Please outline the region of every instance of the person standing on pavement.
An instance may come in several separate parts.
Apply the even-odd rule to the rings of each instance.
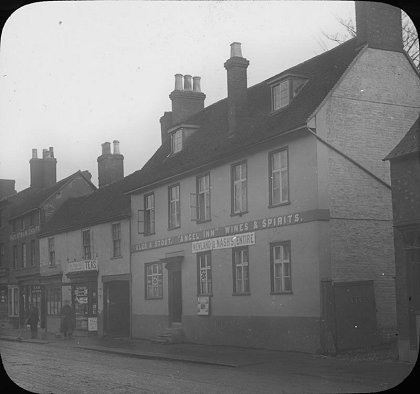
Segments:
[[[63,332],[64,338],[72,338],[75,322],[75,316],[74,311],[68,300],[64,300],[64,305],[61,310],[61,314],[62,318],[61,323],[61,332]]]
[[[37,332],[39,317],[38,309],[35,305],[31,305],[29,311],[28,317],[25,323],[30,325],[31,335],[31,339],[36,339],[37,337]]]

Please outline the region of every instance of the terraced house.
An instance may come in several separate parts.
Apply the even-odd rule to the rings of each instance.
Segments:
[[[174,91],[170,95],[173,109],[161,118],[162,144],[140,172],[137,186],[131,189],[132,305],[132,337],[171,339],[179,334],[192,342],[266,347],[314,352],[319,350],[330,351],[364,345],[387,339],[395,334],[396,324],[391,195],[388,163],[381,161],[401,139],[419,115],[420,85],[418,72],[402,48],[400,9],[381,3],[356,2],[357,37],[251,87],[247,86],[248,60],[243,57],[240,43],[231,44],[231,56],[226,62],[228,97],[204,108],[205,96],[200,87],[200,78],[176,74]]]
[[[1,324],[5,326],[11,325],[18,326],[24,323],[29,304],[33,304],[38,307],[40,314],[40,326],[45,328],[46,320],[45,288],[46,284],[40,274],[39,234],[47,224],[53,215],[68,198],[89,194],[97,188],[90,182],[91,174],[87,171],[79,171],[57,182],[56,177],[56,167],[57,161],[54,155],[53,147],[43,150],[42,158],[37,158],[37,149],[33,149],[30,161],[30,187],[17,193],[8,194],[0,202],[1,219],[0,234],[0,252],[1,256],[0,289],[2,295]]]
[[[90,195],[68,200],[54,216],[40,234],[40,272],[44,281],[49,280],[49,284],[46,288],[46,331],[58,333],[60,329],[60,310],[65,300],[70,301],[75,309],[76,317],[76,335],[109,335],[128,336],[130,332],[130,310],[131,288],[130,265],[130,197],[124,194],[125,190],[133,187],[136,173],[124,178],[123,157],[119,150],[119,141],[114,141],[112,154],[109,142],[102,144],[102,153],[98,158],[99,189]]]

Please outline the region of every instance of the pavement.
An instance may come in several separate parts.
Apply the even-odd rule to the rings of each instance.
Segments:
[[[27,342],[42,345],[49,344],[55,346],[74,347],[97,352],[117,354],[129,357],[175,361],[200,364],[217,365],[232,368],[290,359],[301,359],[308,362],[318,358],[345,358],[357,360],[396,361],[396,352],[391,346],[365,351],[343,353],[336,356],[331,356],[294,352],[277,351],[273,350],[214,345],[203,345],[188,343],[163,344],[141,339],[117,338],[107,338],[95,336],[76,336],[71,339],[67,339],[55,334],[38,331],[38,339],[30,339],[30,331],[26,329],[12,329],[0,328],[0,340]]]

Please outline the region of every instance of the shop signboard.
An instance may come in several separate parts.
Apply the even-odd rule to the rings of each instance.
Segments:
[[[97,317],[89,317],[88,320],[88,331],[97,331]]]
[[[69,262],[68,265],[68,272],[92,271],[98,271],[98,267],[97,260],[95,259],[93,260],[85,260]]]
[[[203,316],[209,315],[209,309],[210,297],[208,296],[199,296],[198,299],[198,315],[205,315]]]
[[[222,237],[214,238],[206,240],[198,241],[192,243],[192,253],[205,252],[203,251],[216,250],[244,246],[255,245],[255,232],[250,233],[240,234]]]

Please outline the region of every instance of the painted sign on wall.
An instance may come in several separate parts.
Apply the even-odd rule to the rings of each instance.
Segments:
[[[136,252],[185,243],[192,242],[238,234],[251,232],[303,223],[319,220],[329,220],[329,210],[323,209],[318,209],[278,216],[263,218],[251,221],[209,229],[191,233],[175,235],[167,238],[152,240],[133,245],[132,252]]]
[[[13,232],[10,236],[10,241],[15,241],[15,240],[24,238],[34,234],[38,233],[40,229],[39,225],[37,225],[17,232]]]

